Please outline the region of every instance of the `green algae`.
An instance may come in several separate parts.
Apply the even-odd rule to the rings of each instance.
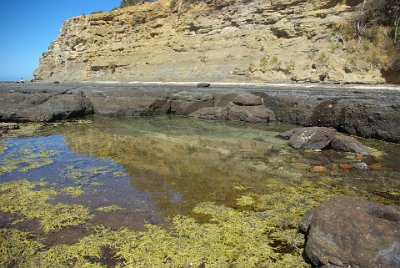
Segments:
[[[23,172],[27,172],[34,169],[50,165],[54,162],[52,158],[54,156],[58,153],[56,150],[42,150],[38,152],[34,152],[33,150],[25,149],[15,152],[4,157],[2,161],[0,161],[1,166],[0,167],[0,175],[17,171]]]
[[[46,124],[43,123],[28,123],[24,124],[20,124],[19,126],[19,129],[11,130],[8,132],[7,136],[30,136],[34,134],[39,130]]]
[[[24,220],[29,219],[37,219],[39,222],[42,229],[45,233],[52,231],[61,229],[67,226],[74,226],[83,224],[93,217],[90,213],[89,209],[81,205],[73,204],[68,204],[58,203],[54,205],[47,202],[48,201],[56,196],[57,192],[52,188],[44,188],[45,183],[32,183],[25,180],[19,180],[0,184],[0,202],[2,205],[0,211],[5,213],[9,213],[15,216],[20,217]],[[18,222],[22,220],[19,218],[18,217]]]
[[[5,151],[7,150],[7,146],[6,146],[2,144],[0,144],[0,154],[1,154]]]
[[[16,229],[5,229],[1,228],[0,231],[0,267],[14,267],[18,266],[22,263],[26,262],[35,255],[38,251],[43,250],[44,246],[40,243],[34,240],[30,233],[20,231]]]
[[[108,212],[113,212],[123,210],[125,209],[117,205],[111,205],[109,206],[105,206],[97,208],[96,211],[110,213]]]
[[[58,245],[47,249],[42,247],[34,239],[29,243],[22,244],[21,252],[34,252],[27,258],[21,258],[17,260],[21,267],[72,267],[107,267],[107,261],[112,261],[116,267],[181,267],[186,263],[191,262],[196,267],[204,262],[209,267],[309,267],[302,257],[304,239],[297,229],[298,224],[304,213],[326,199],[344,192],[334,188],[316,183],[307,182],[290,185],[283,185],[278,183],[268,184],[272,192],[265,194],[257,194],[248,192],[238,199],[238,208],[207,202],[198,204],[193,211],[200,218],[206,216],[208,220],[202,223],[192,217],[178,216],[171,218],[167,229],[153,225],[146,225],[147,231],[134,231],[126,228],[115,230],[102,227],[98,227],[94,233],[83,238],[77,243],[70,245]]]
[[[61,192],[69,195],[75,198],[81,196],[83,193],[84,195],[84,190],[80,187],[64,187]]]

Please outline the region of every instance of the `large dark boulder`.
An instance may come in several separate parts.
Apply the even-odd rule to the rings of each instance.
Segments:
[[[62,91],[55,90],[50,92],[46,91],[36,91],[12,91],[4,93],[0,97],[0,121],[27,122],[41,122],[52,121],[71,118],[82,116],[93,113],[92,104],[81,91],[68,90]]]
[[[306,214],[300,224],[300,228],[306,235],[305,253],[312,263],[316,266],[332,267],[336,266],[341,267],[400,267],[400,206],[386,206],[377,204],[358,197],[344,196],[340,196],[326,201]]]
[[[289,145],[294,148],[302,150],[320,150],[328,146],[331,142],[335,136],[337,132],[334,128],[318,127],[306,127],[308,128],[303,128],[295,132],[291,137],[289,141]]]
[[[331,148],[333,149],[341,151],[357,153],[358,154],[365,154],[363,155],[371,154],[371,150],[353,137],[342,135],[337,134],[333,140],[332,139]]]
[[[110,116],[145,116],[165,114],[169,112],[171,105],[168,96],[165,92],[150,92],[131,89],[123,89],[125,90],[100,91],[88,92],[87,96],[93,104],[93,109],[96,114]]]

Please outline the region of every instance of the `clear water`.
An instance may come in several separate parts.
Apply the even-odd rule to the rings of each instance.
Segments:
[[[10,160],[23,159],[16,164],[18,168],[3,171],[0,176],[0,183],[16,180],[26,179],[32,182],[44,181],[60,192],[66,187],[80,187],[85,192],[77,197],[61,193],[50,201],[54,204],[58,202],[80,204],[88,207],[95,216],[89,224],[102,225],[114,229],[125,227],[141,231],[145,223],[162,225],[166,218],[178,215],[199,217],[191,212],[196,204],[209,201],[235,208],[237,199],[242,195],[241,189],[258,194],[264,194],[271,190],[268,184],[277,182],[283,185],[295,185],[307,181],[351,191],[386,204],[400,204],[400,145],[371,140],[360,140],[366,144],[384,152],[384,156],[361,159],[369,165],[378,163],[378,168],[364,171],[355,169],[345,170],[339,168],[339,164],[361,161],[355,155],[331,151],[318,152],[299,152],[287,146],[287,141],[277,138],[277,134],[293,127],[285,124],[251,124],[236,122],[218,122],[171,116],[146,118],[90,118],[90,124],[77,122],[44,126],[30,137],[3,138],[0,143],[7,148],[0,155],[0,163],[5,167]],[[34,220],[13,224],[4,212],[0,217],[0,228],[17,228],[40,235],[48,245],[74,242],[88,234],[89,230],[75,226],[45,234]],[[309,172],[310,168],[317,165],[328,167],[329,172],[322,174]],[[100,212],[95,208],[116,205],[124,209],[113,212]],[[30,163],[44,160],[52,159],[35,168],[28,168]],[[36,156],[44,152],[52,152],[50,156]]]

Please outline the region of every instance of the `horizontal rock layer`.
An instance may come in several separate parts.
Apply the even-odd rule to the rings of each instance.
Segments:
[[[351,59],[352,53],[347,51],[343,45],[335,39],[336,30],[354,13],[354,6],[363,1],[333,0],[222,0],[191,0],[159,0],[154,3],[150,3],[116,10],[109,13],[99,13],[71,18],[64,22],[60,34],[41,57],[39,67],[35,73],[35,78],[50,81],[114,80],[121,81],[264,81],[355,82],[372,83],[385,81],[379,69],[360,59]]]
[[[111,116],[136,116],[165,114],[170,113],[174,114],[187,115],[208,107],[227,107],[241,115],[241,109],[258,109],[257,106],[241,106],[232,103],[261,104],[273,111],[277,121],[305,126],[319,126],[332,127],[349,134],[395,142],[400,142],[400,93],[394,90],[362,89],[323,87],[319,88],[293,87],[288,88],[269,86],[212,86],[208,88],[198,88],[194,86],[170,85],[133,85],[125,83],[115,84],[83,83],[62,83],[58,84],[38,83],[15,84],[11,83],[0,83],[0,121],[51,121],[70,118],[92,114]],[[261,101],[256,98],[244,100],[242,94],[246,92],[261,97]],[[233,120],[246,120],[247,112],[244,116],[232,116]]]

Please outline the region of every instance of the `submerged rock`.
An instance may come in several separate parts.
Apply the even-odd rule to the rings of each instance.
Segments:
[[[312,263],[317,266],[328,265],[334,265],[342,267],[400,267],[400,206],[386,206],[377,204],[358,197],[344,196],[339,196],[323,203],[306,214],[300,224],[300,228],[306,235],[305,253]]]
[[[331,148],[342,151],[347,152],[351,152],[364,155],[371,154],[371,150],[360,142],[355,139],[355,138],[348,136],[337,134],[334,139],[333,139],[331,144]]]
[[[358,162],[360,163],[355,163],[354,162],[353,167],[359,170],[366,170],[368,169],[368,165],[364,162]]]
[[[213,120],[223,120],[242,121],[256,123],[265,123],[275,121],[275,114],[270,110],[263,105],[253,106],[240,106],[232,103],[226,106],[208,107],[204,107],[190,114],[193,117],[206,119]]]
[[[329,145],[337,133],[335,129],[331,128],[321,127],[308,127],[306,128],[302,128],[295,132],[291,137],[289,141],[289,145],[294,148],[302,150],[319,150],[323,149]]]
[[[326,167],[322,166],[315,166],[311,168],[310,171],[310,172],[317,173],[325,173],[329,171]]]

